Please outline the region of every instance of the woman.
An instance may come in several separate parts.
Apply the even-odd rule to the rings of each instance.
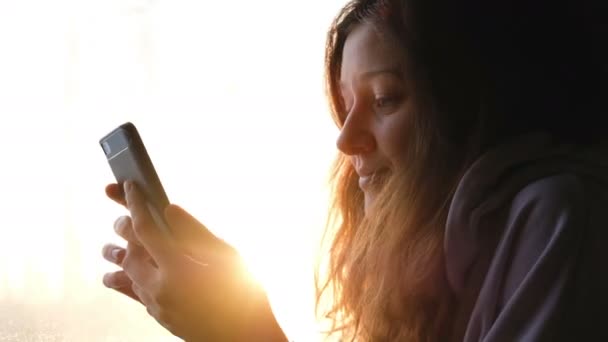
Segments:
[[[328,315],[334,322],[334,331],[356,340],[385,341],[549,341],[605,337],[603,311],[608,303],[608,277],[603,270],[602,241],[608,241],[608,216],[602,212],[608,205],[608,150],[603,140],[607,133],[605,95],[608,88],[608,57],[602,48],[608,39],[604,5],[582,0],[568,7],[547,1],[512,1],[500,8],[483,1],[354,0],[340,12],[329,33],[326,54],[327,85],[333,116],[341,131],[337,144],[340,151],[333,175],[334,193],[331,226],[328,277],[319,280],[319,299],[331,292],[334,296]],[[239,258],[231,248],[208,232],[199,222],[172,204],[164,212],[175,239],[159,236],[136,188],[127,182],[125,198],[117,185],[107,187],[108,196],[128,207],[132,215],[116,222],[116,231],[129,242],[127,249],[109,245],[104,248],[104,256],[124,269],[106,276],[103,283],[142,302],[153,317],[176,335],[188,340],[285,340],[262,291],[251,287],[242,276]]]

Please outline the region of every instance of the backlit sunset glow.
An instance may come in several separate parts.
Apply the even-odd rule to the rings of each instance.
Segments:
[[[274,311],[291,341],[312,341],[320,339],[314,317],[313,255],[325,221],[327,205],[327,174],[334,155],[336,130],[329,116],[323,89],[323,51],[326,28],[344,1],[285,1],[103,0],[0,1],[0,149],[3,159],[0,177],[3,181],[0,199],[2,246],[0,253],[0,341],[177,341],[157,324],[140,305],[103,287],[102,274],[116,268],[101,258],[101,248],[106,242],[124,243],[112,233],[113,220],[127,212],[104,197],[104,186],[114,180],[97,140],[126,120],[137,125],[171,201],[181,205],[241,252],[253,273],[268,291]]]

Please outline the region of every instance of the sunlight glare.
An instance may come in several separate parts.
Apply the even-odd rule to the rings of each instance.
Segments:
[[[133,121],[138,127],[171,201],[184,207],[213,231],[239,250],[253,274],[267,290],[276,316],[290,338],[304,342],[318,339],[314,313],[313,261],[318,237],[324,224],[327,205],[327,172],[335,151],[336,131],[328,115],[323,89],[323,53],[325,33],[330,21],[343,1],[311,1],[305,6],[283,1],[176,1],[25,0],[0,2],[0,123],[0,144],[7,167],[0,168],[0,175],[5,181],[0,199],[4,222],[0,229],[5,242],[0,250],[0,303],[18,303],[25,311],[32,304],[36,312],[23,311],[26,316],[56,317],[63,341],[88,329],[99,334],[97,341],[138,340],[143,330],[163,342],[175,339],[147,316],[143,307],[102,287],[102,274],[118,268],[102,260],[100,250],[107,241],[125,245],[111,230],[115,218],[128,212],[104,197],[103,187],[114,179],[96,141],[122,122]],[[93,312],[109,313],[91,326],[80,326],[73,318]],[[0,341],[5,331],[12,328],[0,325]]]

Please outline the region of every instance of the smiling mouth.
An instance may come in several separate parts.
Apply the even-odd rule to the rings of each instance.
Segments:
[[[383,184],[385,179],[388,174],[389,169],[380,169],[368,175],[364,176],[360,176],[359,181],[359,186],[361,190],[365,191],[378,188],[379,186]]]

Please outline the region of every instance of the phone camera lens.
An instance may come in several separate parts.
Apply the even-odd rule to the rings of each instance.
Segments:
[[[112,153],[111,149],[110,144],[106,141],[105,140],[102,144],[102,147],[106,155],[110,155],[111,151]]]

